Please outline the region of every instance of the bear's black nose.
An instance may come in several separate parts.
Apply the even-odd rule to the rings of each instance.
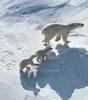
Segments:
[[[82,24],[82,28],[84,25],[85,24]]]

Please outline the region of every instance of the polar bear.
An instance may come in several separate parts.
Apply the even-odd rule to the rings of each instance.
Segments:
[[[41,42],[45,42],[44,46],[45,44],[45,46],[48,45],[51,39],[56,36],[55,41],[59,41],[62,37],[63,42],[66,43],[71,42],[69,41],[68,40],[68,36],[71,31],[77,28],[83,27],[85,25],[81,23],[73,23],[71,24],[65,25],[57,24],[53,24],[49,25],[42,30],[42,34],[44,34],[44,40]]]
[[[37,55],[32,55],[30,58],[22,60],[20,64],[20,72],[23,71],[24,68],[30,69],[31,68],[27,66],[29,65],[34,66],[40,65],[38,64],[34,64],[33,60],[36,56]]]
[[[52,50],[52,48],[51,47],[47,47],[43,50],[39,50],[35,53],[37,61],[37,62],[41,62],[39,63],[43,62],[45,62],[43,61],[47,59],[47,55],[50,50]]]

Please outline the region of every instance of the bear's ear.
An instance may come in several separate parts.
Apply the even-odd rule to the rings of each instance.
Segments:
[[[77,23],[73,23],[69,24],[71,27],[73,27],[77,25]]]
[[[73,27],[73,26],[72,22],[71,24],[68,25],[72,27]]]

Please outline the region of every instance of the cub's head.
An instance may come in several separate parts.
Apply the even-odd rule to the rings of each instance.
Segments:
[[[47,52],[53,49],[52,47],[46,47],[44,51]]]
[[[84,26],[84,24],[82,23],[71,23],[73,24],[68,24],[70,25],[72,29],[80,28]]]

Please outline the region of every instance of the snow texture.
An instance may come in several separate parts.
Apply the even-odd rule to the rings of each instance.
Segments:
[[[0,100],[87,100],[88,98],[88,0],[43,0],[10,0],[0,0]],[[37,51],[45,48],[42,43],[42,41],[44,37],[41,33],[43,26],[44,28],[47,24],[56,23],[62,24],[77,23],[83,23],[85,27],[72,31],[70,34],[68,39],[71,41],[69,44],[65,44],[61,41],[56,43],[53,38],[50,42],[51,46],[52,46],[53,50],[48,53],[48,58],[42,63],[38,66],[35,66],[31,67],[31,71],[27,70],[25,70],[22,72],[19,71],[20,67],[20,65],[19,67],[21,61],[28,58],[32,55]]]

